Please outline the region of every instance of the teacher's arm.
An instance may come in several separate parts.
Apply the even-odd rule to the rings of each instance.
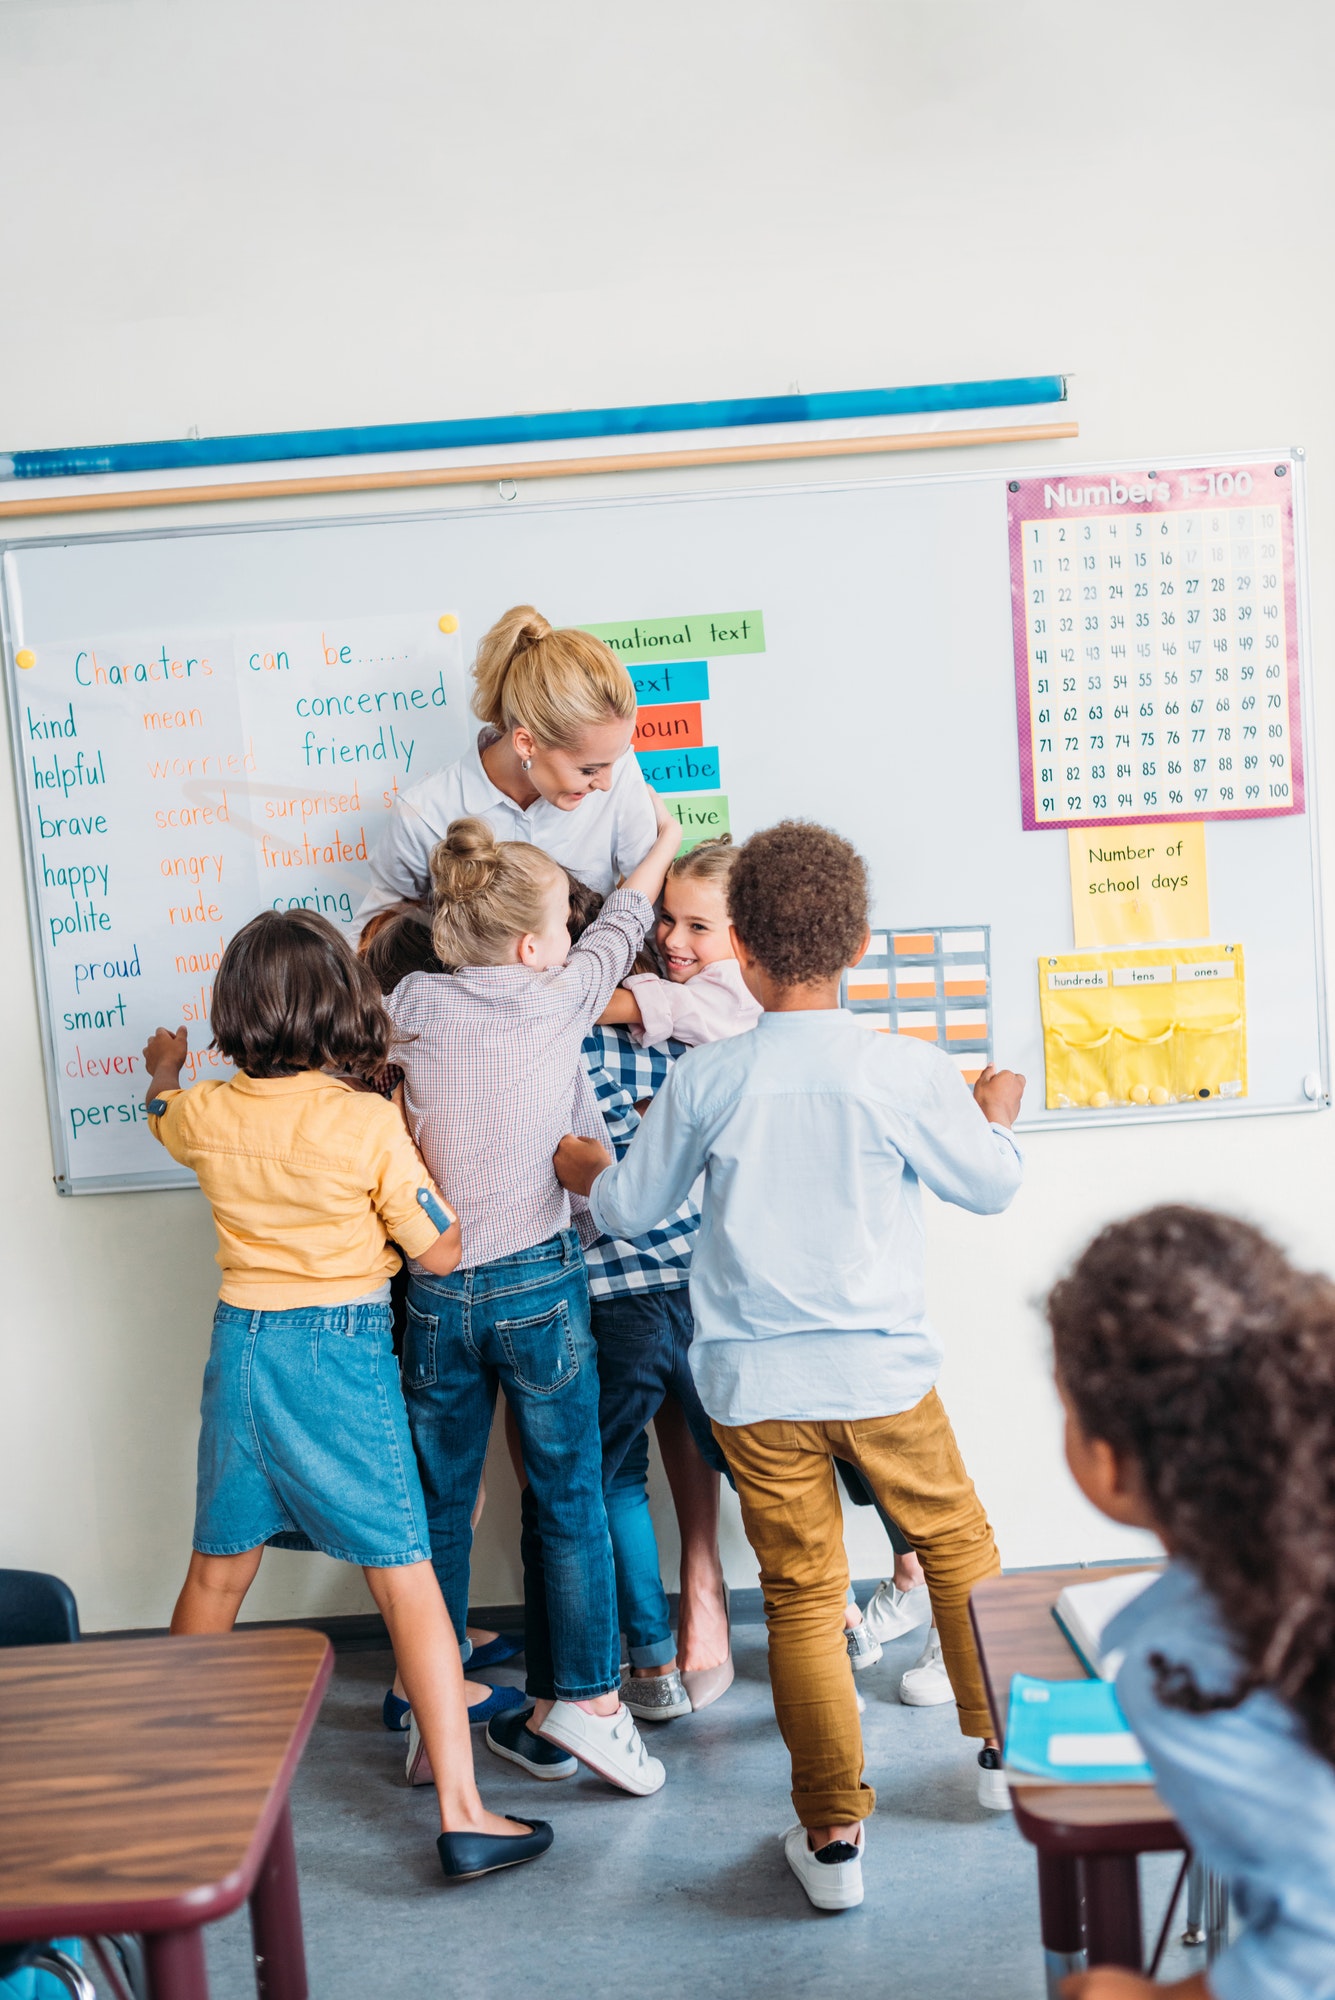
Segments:
[[[430,853],[442,835],[436,830],[435,817],[429,821],[409,796],[399,793],[370,859],[371,887],[356,913],[356,928],[358,936],[374,914],[403,900],[419,901],[427,894],[430,882]]]

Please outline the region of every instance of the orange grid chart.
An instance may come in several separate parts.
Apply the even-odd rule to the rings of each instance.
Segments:
[[[859,964],[844,976],[840,1003],[867,1018],[869,1027],[930,1042],[952,1057],[970,1086],[992,1058],[993,1038],[989,926],[921,926],[910,929],[878,929],[872,931],[869,949]]]

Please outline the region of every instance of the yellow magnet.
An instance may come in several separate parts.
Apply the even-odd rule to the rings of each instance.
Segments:
[[[15,656],[15,662],[17,667],[23,670],[32,669],[36,663],[36,655],[32,650],[24,648],[18,651]]]
[[[1131,1089],[1129,1094],[1132,1103],[1139,1105],[1150,1103],[1150,1090],[1144,1083],[1137,1083]]]
[[[1100,1090],[1094,1093],[1089,1101],[1092,1108],[1100,1109],[1107,1108],[1111,1102],[1111,1098],[1108,1092]]]
[[[1149,1092],[1149,1100],[1152,1104],[1159,1105],[1165,1104],[1171,1101],[1170,1092],[1160,1084],[1151,1088]]]
[[[441,616],[438,621],[439,630],[446,634],[451,634],[457,631],[459,622],[456,615],[448,613]]]

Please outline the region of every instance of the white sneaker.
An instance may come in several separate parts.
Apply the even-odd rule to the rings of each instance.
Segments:
[[[883,1580],[864,1608],[863,1618],[864,1626],[879,1641],[888,1642],[930,1622],[931,1612],[926,1585],[918,1585],[906,1592],[899,1591],[891,1580]]]
[[[784,1835],[784,1850],[787,1861],[814,1907],[834,1912],[855,1907],[863,1902],[862,1857],[866,1847],[864,1827],[859,1824],[856,1851],[848,1858],[846,1844],[839,1843],[842,1859],[823,1861],[811,1851],[805,1826],[796,1825]]]
[[[985,1808],[995,1811],[1010,1811],[1013,1807],[1002,1765],[1001,1752],[985,1748],[978,1753],[978,1774],[977,1793],[978,1803]]]
[[[537,1734],[580,1759],[607,1781],[633,1795],[648,1796],[660,1790],[666,1779],[665,1765],[646,1751],[629,1710],[621,1703],[613,1715],[601,1716],[568,1701],[557,1700]]]
[[[904,1705],[921,1706],[943,1705],[954,1701],[955,1696],[943,1661],[939,1636],[934,1626],[930,1631],[927,1643],[917,1662],[903,1674],[898,1697]]]

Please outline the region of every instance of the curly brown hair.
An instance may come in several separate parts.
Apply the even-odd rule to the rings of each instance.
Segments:
[[[809,985],[837,977],[860,952],[868,925],[869,886],[865,864],[852,846],[829,828],[801,820],[785,820],[752,836],[740,847],[728,878],[729,916],[744,947],[773,979],[783,986]]]
[[[1104,1229],[1047,1301],[1058,1379],[1087,1435],[1103,1439],[1139,1472],[1153,1520],[1173,1553],[1194,1570],[1219,1606],[1243,1662],[1236,1686],[1220,1693],[1202,1691],[1188,1666],[1152,1655],[1160,1700],[1195,1713],[1234,1706],[1253,1690],[1266,1688],[1293,1706],[1319,1753],[1335,1762],[1335,1284],[1295,1268],[1263,1233],[1238,1219],[1186,1206],[1163,1206]]]

